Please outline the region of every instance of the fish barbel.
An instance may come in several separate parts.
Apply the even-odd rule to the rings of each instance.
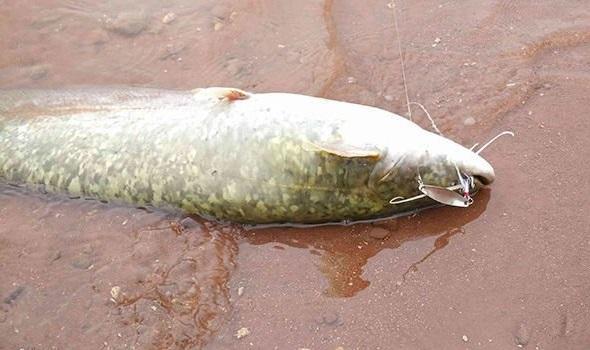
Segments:
[[[425,130],[405,118],[378,108],[308,96],[284,93],[247,93],[233,88],[210,88],[181,91],[134,88],[79,88],[63,90],[0,90],[0,181],[31,186],[41,186],[48,191],[144,206],[181,209],[185,212],[219,220],[256,224],[287,223],[320,223],[365,220],[407,213],[436,203],[427,198],[396,205],[389,203],[393,197],[408,198],[420,194],[416,180],[418,171],[425,184],[444,187],[458,184],[457,169],[475,179],[476,188],[494,181],[494,171],[490,164],[476,153],[448,139]]]

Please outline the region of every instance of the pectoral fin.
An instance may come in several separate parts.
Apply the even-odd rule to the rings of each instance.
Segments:
[[[381,155],[381,151],[374,147],[358,147],[341,143],[332,143],[320,144],[313,142],[307,142],[306,147],[311,150],[318,152],[323,152],[333,156],[336,156],[342,158],[364,158],[376,161],[380,159]]]
[[[398,169],[397,165],[403,160],[403,157],[398,159],[393,159],[389,155],[385,155],[380,162],[376,164],[371,173],[368,184],[370,188],[376,189],[378,185],[385,181],[396,174]]]

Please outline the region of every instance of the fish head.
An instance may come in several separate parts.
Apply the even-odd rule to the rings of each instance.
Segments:
[[[424,145],[422,165],[428,168],[439,168],[440,176],[443,177],[458,178],[457,169],[464,177],[472,177],[480,185],[490,185],[495,179],[495,173],[491,164],[481,156],[475,152],[445,137],[428,132],[428,136]]]
[[[458,202],[470,204],[470,195],[476,192],[483,186],[491,184],[495,179],[494,169],[489,162],[475,152],[447,138],[428,131],[416,124],[402,117],[376,109],[366,110],[377,113],[372,119],[380,122],[370,123],[360,121],[347,128],[343,139],[362,149],[363,145],[368,149],[375,148],[380,150],[378,160],[371,169],[367,184],[369,188],[383,198],[387,198],[390,203],[392,198],[409,199],[423,194],[442,203]],[[449,187],[461,188],[465,191],[449,189]],[[446,199],[440,200],[445,195]],[[412,202],[417,205],[422,203]]]
[[[445,137],[425,131],[420,135],[422,142],[416,142],[405,168],[416,168],[419,186],[418,190],[428,197],[442,203],[457,206],[468,206],[472,203],[471,194],[475,193],[483,186],[491,184],[495,179],[494,169],[488,161],[475,152]]]
[[[470,195],[475,193],[483,186],[491,184],[495,178],[494,169],[487,160],[471,150],[447,138],[431,133],[420,128],[412,129],[408,128],[406,133],[400,136],[397,141],[389,146],[385,156],[372,173],[370,184],[375,184],[374,188],[381,188],[381,194],[394,193],[394,198],[411,198],[421,193],[441,203],[458,206],[468,206],[472,202]]]

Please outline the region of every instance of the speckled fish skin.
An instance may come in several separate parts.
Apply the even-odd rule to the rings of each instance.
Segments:
[[[405,213],[434,204],[428,198],[398,205],[388,203],[392,197],[409,197],[419,194],[416,179],[418,168],[425,183],[448,187],[457,181],[455,163],[464,173],[475,176],[484,185],[494,180],[493,168],[482,157],[450,140],[429,132],[402,117],[377,108],[301,95],[282,93],[250,93],[243,99],[234,100],[219,98],[232,89],[212,88],[184,91],[126,88],[83,88],[66,90],[0,90],[0,181],[28,185],[42,185],[46,190],[112,201],[167,208],[179,208],[186,212],[217,219],[249,224],[300,223],[304,224],[365,220]]]

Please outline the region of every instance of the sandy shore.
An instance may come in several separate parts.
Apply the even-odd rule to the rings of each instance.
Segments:
[[[182,89],[206,86],[233,86],[252,91],[289,91],[372,105],[403,114],[407,113],[398,47],[399,38],[406,68],[409,99],[425,105],[445,135],[465,145],[484,142],[502,130],[513,130],[517,137],[500,140],[482,154],[494,165],[498,180],[467,209],[439,208],[397,220],[344,227],[246,230],[167,213],[23,192],[2,184],[0,191],[0,349],[247,349],[544,349],[587,349],[590,345],[590,243],[586,176],[590,175],[590,106],[590,6],[581,1],[445,1],[397,2],[398,33],[395,29],[393,11],[386,1],[261,1],[249,2],[176,0],[164,7],[157,1],[100,5],[84,1],[5,2],[0,11],[0,87],[59,87],[77,85],[132,85]],[[417,108],[412,115],[424,128],[430,125]]]

